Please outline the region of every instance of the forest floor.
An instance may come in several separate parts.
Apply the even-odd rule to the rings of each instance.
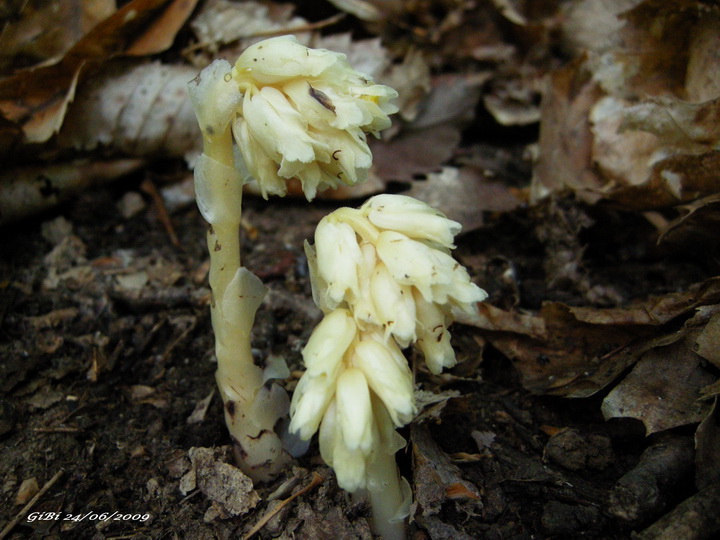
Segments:
[[[519,539],[709,538],[720,533],[720,412],[714,404],[720,391],[720,291],[718,101],[717,9],[702,1],[535,2],[442,0],[253,2],[132,0],[106,3],[107,14],[83,1],[88,13],[22,10],[2,12],[18,30],[18,48],[0,59],[0,192],[9,193],[24,180],[37,198],[0,200],[0,539],[189,539],[271,538],[321,540],[372,539],[369,504],[341,491],[315,442],[271,483],[252,486],[235,465],[216,387],[205,223],[193,200],[190,165],[201,144],[185,84],[217,54],[233,59],[255,38],[295,31],[311,46],[338,47],[400,92],[398,120],[373,146],[374,167],[365,191],[340,191],[326,199],[244,197],[242,261],[270,289],[257,314],[252,339],[254,353],[285,358],[292,375],[282,383],[291,394],[303,370],[301,352],[321,314],[313,302],[304,245],[323,216],[340,206],[359,206],[369,193],[400,192],[416,196],[464,225],[454,254],[489,297],[475,316],[450,327],[459,364],[441,375],[432,375],[412,350],[406,352],[415,377],[419,415],[399,432],[408,442],[396,459],[414,494],[407,534],[414,540]],[[50,37],[33,57],[35,26],[63,29],[64,42]],[[79,193],[63,193],[65,175],[91,185]]]
[[[180,247],[174,246],[150,204],[130,218],[122,216],[123,201],[141,192],[139,177],[110,187],[92,190],[59,209],[3,232],[0,355],[2,359],[2,515],[8,520],[23,507],[14,501],[22,481],[35,478],[41,487],[58,473],[57,482],[40,498],[10,538],[235,538],[248,531],[279,500],[308,485],[316,472],[323,480],[283,508],[258,534],[266,538],[370,538],[367,507],[341,493],[315,446],[272,484],[257,487],[260,502],[241,516],[228,518],[212,487],[183,492],[183,478],[191,469],[191,448],[211,449],[207,473],[213,482],[229,482],[212,464],[229,460],[221,401],[215,392],[212,330],[209,320],[205,224],[194,205],[171,215]],[[512,362],[484,342],[477,329],[457,324],[452,329],[460,364],[441,378],[417,369],[418,388],[436,395],[420,417],[401,433],[412,443],[397,457],[422,507],[411,527],[417,538],[628,538],[633,526],[606,513],[608,490],[635,465],[649,443],[639,421],[622,419],[605,422],[599,410],[603,394],[581,400],[532,395],[521,387]],[[264,354],[282,355],[294,374],[286,384],[291,390],[301,370],[300,351],[321,314],[312,302],[302,240],[312,237],[315,224],[336,204],[298,200],[266,202],[250,198],[246,202],[245,264],[264,279],[270,291],[257,317],[252,345]],[[569,290],[547,291],[542,268],[544,253],[527,212],[519,209],[459,238],[458,256],[498,302],[509,301],[491,275],[493,266],[510,263],[522,277],[520,294],[527,306],[555,295],[572,301]],[[587,266],[604,283],[643,296],[677,282],[666,265],[627,259],[624,267],[602,272],[621,249],[643,253],[644,230],[628,223],[633,236],[608,242],[608,250]],[[692,492],[692,482],[671,492],[662,508],[675,504]],[[605,219],[630,219],[612,211]],[[108,522],[98,519],[116,513]],[[638,290],[642,283],[654,290]]]

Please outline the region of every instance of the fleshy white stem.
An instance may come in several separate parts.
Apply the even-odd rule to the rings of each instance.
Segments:
[[[405,524],[406,512],[400,512],[399,509],[407,507],[410,501],[409,488],[405,480],[401,478],[396,464],[394,455],[384,453],[376,457],[371,468],[368,491],[372,509],[372,525],[373,531],[385,540],[402,540],[406,539]]]
[[[210,259],[211,315],[215,338],[215,349],[218,365],[216,379],[224,404],[226,423],[232,438],[238,465],[255,481],[269,480],[290,461],[273,429],[277,421],[287,413],[289,403],[286,393],[276,385],[266,388],[263,370],[254,363],[251,347],[251,332],[255,314],[266,292],[260,280],[240,264],[240,230],[243,181],[235,166],[230,125],[231,111],[222,111],[212,103],[231,104],[237,100],[237,90],[226,76],[230,66],[217,61],[202,72],[191,92],[203,136],[204,152],[198,160],[195,170],[196,195],[201,212],[210,225],[207,237]]]

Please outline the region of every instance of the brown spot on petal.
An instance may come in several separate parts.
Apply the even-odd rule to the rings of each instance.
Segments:
[[[230,417],[234,417],[235,413],[235,402],[233,401],[230,401],[226,402],[225,407]]]
[[[335,114],[335,107],[330,98],[323,92],[309,85],[309,92],[310,96],[321,104],[325,108],[329,110]]]
[[[239,440],[236,437],[232,436],[231,437],[233,444],[233,448],[235,456],[237,462],[243,462],[248,458],[248,454],[243,447]]]

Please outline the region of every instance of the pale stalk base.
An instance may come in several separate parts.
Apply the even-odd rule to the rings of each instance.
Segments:
[[[280,472],[290,460],[274,430],[277,421],[288,414],[289,402],[286,392],[275,384],[267,388],[263,369],[255,364],[252,354],[250,337],[256,311],[267,291],[257,277],[240,265],[240,248],[239,235],[241,191],[242,183],[233,167],[204,154],[198,161],[195,172],[198,204],[211,225],[207,237],[211,263],[209,280],[212,293],[211,309],[212,323],[215,334],[215,349],[218,365],[216,378],[225,408],[225,418],[233,443],[239,467],[255,481],[267,481]]]
[[[259,279],[240,265],[240,230],[243,179],[235,166],[230,123],[243,96],[231,75],[231,66],[226,60],[215,60],[188,87],[203,137],[204,151],[197,161],[195,169],[195,188],[198,207],[210,226],[207,239],[211,262],[209,281],[212,294],[211,313],[216,342],[215,347],[218,366],[216,377],[225,407],[225,417],[234,445],[239,466],[255,481],[267,480],[279,472],[289,460],[274,429],[278,419],[288,414],[289,402],[285,391],[276,386],[267,387],[263,369],[254,364],[251,349],[250,336],[255,314],[266,291]]]
[[[372,526],[373,532],[379,535],[385,540],[406,540],[406,535],[405,519],[409,513],[409,507],[411,500],[411,490],[406,480],[400,476],[394,455],[384,453],[376,458],[371,466],[368,493],[372,509]]]

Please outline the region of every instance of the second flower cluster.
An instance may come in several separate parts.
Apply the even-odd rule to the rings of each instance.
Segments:
[[[407,196],[385,194],[373,197],[358,209],[340,208],[323,219],[317,227],[314,246],[306,245],[315,302],[325,314],[302,353],[307,370],[301,379],[292,399],[290,429],[306,440],[320,429],[320,448],[323,459],[335,468],[340,486],[349,491],[372,486],[372,469],[379,452],[393,455],[404,443],[393,429],[411,421],[416,412],[412,374],[401,349],[414,344],[421,350],[430,371],[436,373],[456,363],[448,329],[453,319],[453,309],[472,313],[487,294],[471,282],[468,272],[449,254],[461,226],[426,204]]]

